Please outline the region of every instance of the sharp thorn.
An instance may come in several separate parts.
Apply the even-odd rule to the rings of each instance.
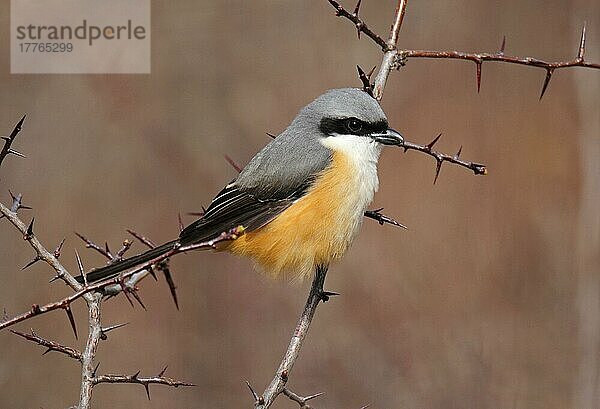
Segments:
[[[59,244],[55,249],[53,253],[54,257],[58,259],[59,258],[61,254],[61,250],[65,241],[65,238],[63,238]]]
[[[42,353],[42,355],[46,355],[48,353],[52,351],[52,350],[51,348],[47,348],[45,352]]]
[[[143,385],[145,389],[147,396],[148,400],[151,400],[150,395],[149,389],[149,385],[148,383],[144,383]]]
[[[227,162],[239,173],[241,172],[242,168],[229,156],[225,154],[224,157]]]
[[[319,295],[319,296],[322,302],[326,302],[330,300],[330,297],[335,296],[339,296],[340,294],[336,292],[328,291],[323,291],[322,289]]]
[[[27,157],[23,154],[11,148],[7,150],[8,154],[12,154],[19,157],[25,158]]]
[[[118,329],[125,326],[129,324],[128,322],[124,323],[117,324],[103,328],[102,328],[101,332],[105,334],[113,330]]]
[[[553,72],[554,72],[554,68],[548,68],[547,71],[544,81],[542,89],[540,95],[539,99],[540,101],[543,97],[546,91],[552,76]]]
[[[18,123],[15,128],[18,131],[16,132],[20,132],[22,128],[22,126],[26,117],[26,114],[25,114]]]
[[[458,151],[455,156],[455,159],[459,159],[460,156],[462,151],[463,146],[461,145]]]
[[[158,378],[159,376],[159,378],[163,376],[166,371],[168,367],[168,365],[166,365],[159,373],[157,376]]]
[[[259,401],[259,397],[257,393],[254,390],[250,383],[246,379],[245,383],[246,381],[247,386],[251,393],[256,403],[257,402]]]
[[[359,73],[359,77],[367,76],[366,75],[365,73],[359,65],[356,65],[358,73]]]
[[[97,373],[98,367],[99,369],[100,362],[98,362],[94,368],[92,373],[93,377],[95,377]]]
[[[499,53],[500,55],[504,55],[505,51],[506,41],[506,37],[504,34],[503,38]]]
[[[136,300],[144,310],[148,310],[147,309],[142,301],[141,297],[139,295],[137,290],[135,289],[131,290],[131,292],[132,294]]]
[[[431,151],[434,146],[438,141],[441,138],[442,134],[441,132],[433,141],[426,145],[427,150],[430,151]]]
[[[182,213],[178,213],[178,219],[179,231],[182,232],[184,228],[184,225],[182,221],[181,214]]]
[[[368,94],[372,96],[373,92],[372,90],[372,86],[370,82],[370,76],[366,74],[365,73],[362,68],[358,65],[356,65],[359,76],[359,78],[363,85],[363,91],[367,92]]]
[[[129,295],[129,291],[130,291],[126,286],[126,285],[123,281],[121,282],[122,292],[133,309],[134,307],[135,309],[134,304]]]
[[[86,248],[89,248],[89,242],[87,238],[81,234],[75,231],[73,233],[78,237],[86,244]]]
[[[13,193],[9,188],[8,191],[10,195],[13,202],[17,200],[17,195],[13,194]]]
[[[76,258],[77,263],[80,274],[83,274],[84,272],[84,267],[82,263],[82,261],[79,254],[77,250],[75,250]]]
[[[584,22],[582,29],[580,42],[577,59],[581,61],[585,60],[584,59],[585,50],[586,32],[586,22]]]
[[[24,240],[28,240],[32,238],[34,234],[33,231],[33,227],[35,218],[32,218],[24,236]]]
[[[177,310],[179,310],[178,297],[177,298],[176,288],[177,288],[175,284],[170,271],[168,268],[165,268],[161,270],[163,273],[165,277],[165,279],[168,285],[172,298]]]
[[[361,4],[362,0],[358,0],[358,1],[355,7],[354,12],[354,16],[358,17],[359,11]]]
[[[25,270],[26,269],[32,265],[42,260],[41,259],[39,256],[35,256],[34,259],[33,259],[26,264],[26,265],[21,268],[21,270]]]
[[[273,139],[277,138],[276,137],[276,135],[272,134],[273,133],[266,132],[266,136],[267,135]]]
[[[133,376],[132,374],[132,379],[137,379],[141,372],[141,370],[138,370]]]
[[[480,92],[481,80],[481,75],[482,63],[483,62],[479,61],[477,62],[476,63],[476,72],[477,86],[477,90],[478,94]]]
[[[370,69],[369,73],[366,74],[367,78],[370,79],[376,68],[376,64],[375,66],[373,66],[371,70]]]
[[[75,322],[73,314],[71,309],[69,305],[68,305],[64,308],[65,310],[67,315],[76,339],[78,339],[78,336]]]
[[[88,286],[87,275],[88,274],[84,271],[84,267],[80,257],[77,251],[78,250],[75,250],[77,262],[80,273],[80,274],[83,278],[85,288],[86,287]]]
[[[22,209],[29,210],[33,209],[31,208],[33,207],[22,205],[18,206]]]
[[[441,165],[442,167],[443,160],[440,160],[436,159],[437,163],[436,164],[436,171],[433,183],[435,185],[439,176],[441,169]]]
[[[318,393],[304,397],[304,401],[308,401],[324,395],[324,392],[319,392],[321,393]]]

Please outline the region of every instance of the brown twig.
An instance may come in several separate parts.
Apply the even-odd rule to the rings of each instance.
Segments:
[[[353,22],[356,27],[359,39],[361,31],[365,34],[381,47],[384,52],[387,50],[388,46],[387,42],[375,32],[371,30],[363,20],[359,18],[359,12],[361,1],[358,2],[356,7],[354,13],[348,12],[341,4],[334,0],[328,0],[331,5],[336,9],[336,16],[343,17],[348,19]]]
[[[28,226],[23,222],[15,212],[0,203],[0,212],[20,231],[24,238],[36,252],[36,257],[45,262],[56,272],[56,276],[61,279],[74,290],[77,291],[81,290],[81,286],[60,262],[53,252],[48,251],[38,240],[33,231],[33,220]]]
[[[109,262],[114,260],[114,257],[109,248],[108,243],[105,243],[104,247],[101,246],[88,239],[88,238],[77,232],[74,233],[85,243],[86,247],[94,250],[106,258]]]
[[[384,53],[381,66],[372,84],[371,79],[373,69],[368,75],[357,65],[359,77],[363,85],[363,90],[378,100],[381,100],[388,76],[391,71],[404,65],[406,58],[421,56],[410,50],[397,50],[398,35],[405,15],[407,0],[398,0],[393,23],[386,46],[382,48]],[[433,146],[440,138],[441,134],[428,145],[420,145],[405,141],[401,147],[405,150],[416,150],[428,154],[436,159],[436,171],[434,183],[437,181],[443,162],[449,162],[464,167],[473,171],[475,175],[484,175],[488,173],[484,164],[464,161],[459,158],[462,150],[462,146],[456,155],[449,155],[432,150]],[[336,15],[344,17],[352,21],[360,32],[367,25],[358,17],[358,12],[361,2],[358,3],[354,13],[350,13],[346,10],[336,1],[328,0],[336,10]],[[490,60],[491,56],[486,54],[471,55],[464,53],[459,53],[466,59],[474,59],[477,63],[477,78],[479,87],[481,75],[481,63],[485,60]],[[370,30],[365,32],[376,44],[381,45],[382,38]],[[585,27],[578,57],[583,63],[583,56],[585,49]],[[504,56],[504,42],[498,54],[499,58],[515,58]],[[439,52],[435,58],[443,58]],[[432,54],[427,54],[430,58],[434,58]],[[544,89],[548,86],[546,82]]]
[[[85,287],[80,286],[79,290],[64,298],[58,301],[41,306],[36,304],[28,311],[0,323],[0,330],[6,328],[35,316],[41,315],[59,309],[70,310],[70,304],[76,300],[91,293],[103,291],[108,287],[120,286],[118,291],[121,291],[121,284],[130,285],[126,280],[136,274],[141,272],[158,263],[177,254],[204,248],[216,248],[217,244],[221,242],[235,239],[243,232],[243,228],[237,227],[221,234],[216,238],[208,241],[186,246],[177,247],[164,254],[153,259],[117,277],[96,282]]]
[[[380,225],[389,224],[406,229],[406,226],[398,222],[394,219],[381,213],[384,208],[380,208],[375,210],[368,210],[364,212],[364,216],[372,219],[378,222]]]
[[[93,378],[93,384],[108,383],[116,383],[139,384],[144,387],[149,401],[150,399],[149,385],[153,384],[170,386],[176,388],[183,386],[184,387],[197,386],[194,384],[163,376],[167,368],[166,365],[163,370],[156,376],[152,377],[140,377],[138,372],[132,375],[122,375],[112,374],[98,375]]]
[[[300,409],[313,409],[308,403],[309,401],[319,397],[323,395],[323,392],[307,396],[301,396],[295,393],[288,388],[284,388],[282,392],[287,397],[291,400],[299,405]]]
[[[95,371],[94,360],[97,352],[98,346],[103,334],[101,323],[101,311],[102,295],[98,293],[91,294],[92,300],[87,303],[88,307],[88,336],[83,354],[82,365],[82,373],[80,391],[79,409],[90,408],[96,370]]]
[[[401,147],[405,152],[409,150],[415,150],[429,155],[435,158],[436,162],[436,171],[433,184],[435,184],[438,178],[443,163],[446,162],[452,163],[471,170],[476,175],[487,175],[487,168],[485,165],[473,162],[469,162],[459,159],[462,152],[462,145],[459,149],[456,154],[452,156],[433,150],[434,145],[438,142],[442,134],[439,134],[433,141],[426,145],[420,145],[405,141]]]
[[[323,287],[327,272],[327,266],[318,266],[313,279],[310,292],[303,311],[300,317],[289,344],[285,354],[277,370],[273,379],[262,395],[255,398],[255,407],[258,409],[268,409],[274,401],[284,390],[292,369],[298,357],[301,348],[307,334],[318,305],[321,301],[327,301],[331,295],[338,295],[335,293],[323,291]]]
[[[35,333],[33,329],[31,329],[31,333],[29,334],[21,332],[14,330],[9,330],[13,333],[23,338],[35,343],[39,345],[47,348],[43,354],[53,351],[59,352],[68,356],[76,360],[81,362],[83,360],[83,356],[81,352],[75,349],[41,337]]]
[[[406,0],[399,0],[397,6],[393,24],[388,41],[384,41],[382,37],[367,27],[366,23],[358,16],[358,12],[351,13],[335,0],[327,0],[336,11],[336,15],[347,19],[353,23],[359,32],[363,32],[374,42],[381,47],[384,54],[383,63],[372,86],[374,98],[381,99],[387,78],[391,69],[398,69],[405,65],[407,59],[414,58],[452,59],[471,61],[476,64],[476,79],[478,92],[480,90],[482,65],[486,61],[508,63],[535,67],[544,69],[546,74],[540,95],[540,100],[545,93],[555,70],[563,68],[576,67],[595,69],[600,69],[600,63],[593,63],[585,60],[586,42],[586,24],[583,25],[576,57],[567,61],[547,61],[537,58],[505,55],[506,38],[504,37],[499,51],[494,53],[478,52],[444,51],[397,49],[398,34],[404,17],[406,6]]]

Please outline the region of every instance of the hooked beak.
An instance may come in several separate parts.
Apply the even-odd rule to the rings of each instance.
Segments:
[[[383,133],[376,133],[370,134],[375,141],[385,145],[389,145],[402,146],[404,143],[404,139],[401,134],[393,129],[389,128]]]

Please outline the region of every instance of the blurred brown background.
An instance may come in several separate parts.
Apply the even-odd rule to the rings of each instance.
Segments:
[[[490,176],[476,177],[457,167],[446,166],[433,187],[434,162],[423,154],[387,149],[380,164],[381,188],[373,204],[409,226],[408,232],[366,220],[361,234],[343,261],[331,267],[327,287],[343,294],[320,309],[288,386],[300,393],[327,392],[314,404],[320,408],[437,408],[600,408],[600,71],[573,69],[557,71],[542,102],[537,101],[545,71],[521,66],[484,64],[481,94],[476,94],[475,66],[466,62],[411,60],[401,72],[392,74],[382,103],[392,125],[410,140],[423,143],[444,132],[438,148],[452,154],[463,144],[463,157],[488,164]],[[177,235],[177,212],[198,211],[236,172],[222,159],[225,153],[244,165],[269,139],[264,132],[279,133],[301,107],[328,88],[359,85],[354,65],[379,65],[380,51],[366,37],[359,41],[351,24],[336,18],[326,1],[220,1],[152,3],[152,75],[9,75],[9,1],[1,3],[0,131],[7,134],[24,112],[29,118],[16,146],[28,159],[8,158],[1,170],[0,189],[4,203],[9,202],[7,188],[21,192],[34,210],[21,213],[26,221],[35,214],[37,235],[51,248],[66,236],[62,262],[75,269],[74,248],[82,250],[87,268],[103,261],[82,247],[73,230],[117,248],[131,227],[160,242]],[[199,253],[173,259],[182,311],[177,312],[163,283],[143,282],[142,295],[149,310],[132,309],[123,297],[104,304],[104,323],[131,322],[102,343],[98,357],[101,372],[155,374],[168,363],[168,374],[198,384],[194,389],[151,388],[152,400],[148,402],[141,387],[100,385],[94,392],[95,408],[239,408],[252,406],[244,379],[262,391],[278,364],[305,299],[309,284],[273,283],[253,272],[249,262],[224,254]],[[567,60],[575,56],[582,22],[588,20],[588,60],[600,61],[600,3],[596,1],[458,1],[410,2],[400,38],[401,47],[495,51],[507,35],[506,53]],[[0,408],[64,408],[78,401],[78,365],[55,352],[41,358],[42,349],[4,331],[0,333]],[[0,305],[12,315],[68,294],[63,284],[48,285],[49,268],[40,264],[21,272],[33,252],[6,221],[0,222]],[[17,326],[77,347],[64,314],[59,311]],[[363,17],[381,34],[388,29],[396,2],[371,0],[363,3]],[[85,310],[80,303],[75,311],[81,333],[85,333]],[[275,408],[296,407],[280,397]]]

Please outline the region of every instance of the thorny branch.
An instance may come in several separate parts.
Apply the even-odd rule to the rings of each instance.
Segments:
[[[312,409],[312,407],[307,403],[311,400],[321,396],[325,393],[321,393],[323,392],[304,397],[297,394],[285,387],[282,392],[287,397],[291,400],[295,402],[299,405],[300,409]]]
[[[83,359],[82,353],[74,348],[68,347],[54,341],[48,340],[39,336],[39,335],[35,333],[33,329],[31,329],[31,333],[29,334],[21,332],[14,330],[9,330],[13,333],[25,339],[47,348],[43,355],[47,354],[49,352],[54,351],[62,353],[76,360],[81,362]]]
[[[181,386],[186,387],[196,386],[194,384],[181,381],[164,376],[167,368],[166,365],[157,376],[149,377],[140,377],[138,372],[132,375],[121,375],[113,374],[97,375],[93,377],[93,384],[108,383],[116,383],[139,384],[143,386],[146,392],[148,399],[150,399],[149,385],[153,384],[170,386],[176,388]]]
[[[255,407],[258,409],[266,409],[270,407],[279,394],[283,393],[290,374],[297,359],[302,346],[319,303],[329,300],[330,296],[339,295],[336,293],[324,291],[323,287],[328,268],[327,266],[319,266],[316,270],[312,283],[310,292],[303,311],[300,317],[284,356],[270,384],[265,390],[262,395],[258,396],[248,384],[255,400]]]
[[[346,18],[354,24],[359,38],[362,32],[374,42],[381,47],[384,54],[380,69],[372,83],[371,79],[375,67],[367,74],[361,68],[357,67],[359,76],[364,90],[377,99],[381,100],[389,73],[394,69],[398,70],[406,64],[407,59],[414,58],[456,59],[475,62],[476,66],[476,79],[478,93],[481,85],[481,76],[483,61],[502,62],[543,68],[546,72],[540,95],[540,100],[545,93],[555,70],[570,67],[579,67],[595,69],[600,69],[600,64],[585,61],[586,41],[586,24],[583,25],[577,55],[572,60],[551,62],[531,57],[518,57],[505,54],[506,37],[503,38],[499,51],[495,53],[470,53],[459,51],[438,51],[397,49],[398,35],[406,11],[407,0],[398,0],[393,24],[387,41],[371,29],[359,15],[361,0],[359,0],[353,12],[347,11],[337,0],[327,0],[336,11],[336,16]],[[475,175],[484,175],[488,173],[484,164],[463,161],[459,158],[462,148],[453,156],[434,151],[433,146],[440,136],[427,145],[419,145],[406,141],[403,146],[404,150],[417,150],[436,158],[436,171],[433,183],[437,181],[443,162],[448,162],[464,167],[473,171]]]
[[[405,62],[404,54],[407,50],[397,51],[398,34],[406,11],[407,0],[399,0],[397,6],[393,24],[390,32],[389,39],[385,41],[371,30],[365,31],[366,23],[360,19],[359,14],[361,0],[357,4],[353,13],[348,12],[336,0],[327,0],[336,10],[336,15],[347,18],[355,24],[359,37],[361,31],[366,33],[372,40],[382,47],[384,53],[381,66],[374,82],[370,81],[375,70],[375,66],[366,74],[360,66],[357,66],[358,74],[363,86],[363,90],[375,98],[381,100],[387,79],[391,70],[400,68]],[[443,162],[449,162],[471,170],[476,175],[487,175],[487,169],[485,165],[461,160],[460,155],[462,151],[462,146],[457,153],[452,156],[433,150],[433,146],[440,139],[441,134],[430,143],[426,145],[420,145],[406,141],[400,146],[405,150],[417,150],[435,158],[436,162],[436,171],[433,183],[437,181]],[[478,69],[478,78],[480,78],[480,69]]]
[[[121,288],[129,288],[129,291],[136,291],[129,287],[128,279],[143,271],[148,269],[173,255],[203,248],[216,248],[216,245],[221,242],[235,239],[243,230],[240,226],[222,234],[218,237],[212,240],[191,245],[178,247],[145,263],[141,264],[137,267],[114,278],[100,281],[86,286],[66,297],[58,301],[46,304],[42,306],[36,304],[28,311],[0,323],[0,330],[35,316],[44,314],[51,311],[59,309],[68,309],[70,312],[70,304],[74,301],[88,294],[95,292],[101,292],[104,290],[114,288],[114,286],[121,286]],[[2,204],[0,204],[0,211],[2,211]],[[108,293],[112,296],[112,291]]]
[[[348,19],[356,26],[358,38],[363,32],[382,48],[383,54],[382,63],[373,83],[371,80],[375,67],[367,74],[358,66],[359,78],[363,84],[363,89],[375,98],[380,101],[390,72],[403,66],[408,58],[448,58],[469,60],[476,63],[477,73],[477,85],[479,91],[481,76],[481,67],[484,61],[497,61],[527,65],[546,69],[547,73],[540,98],[544,93],[555,69],[576,66],[591,68],[600,68],[600,65],[584,61],[585,47],[585,25],[583,29],[578,54],[574,60],[566,62],[546,62],[540,59],[512,57],[504,54],[505,40],[497,54],[410,50],[398,50],[397,45],[400,31],[406,10],[407,0],[398,0],[392,26],[387,40],[376,33],[358,16],[362,0],[358,0],[353,12],[347,11],[337,0],[327,0],[336,11],[336,15]],[[262,395],[258,395],[248,383],[255,401],[255,408],[267,409],[279,394],[284,393],[305,408],[306,402],[295,398],[293,393],[286,391],[285,385],[307,331],[319,301],[318,295],[322,287],[326,272],[317,270],[305,308],[283,359],[271,383]],[[444,161],[470,169],[476,175],[484,175],[488,173],[485,165],[460,160],[462,146],[454,156],[432,150],[441,136],[441,134],[427,145],[422,145],[406,142],[401,146],[404,150],[416,150],[434,157],[436,161],[435,184]],[[365,216],[375,219],[380,223],[400,224],[381,214],[379,210],[366,212]]]
[[[408,150],[414,150],[422,152],[435,158],[436,162],[436,170],[433,184],[435,184],[438,178],[443,163],[447,162],[455,164],[471,170],[476,175],[487,175],[487,169],[485,165],[473,162],[461,161],[460,156],[462,152],[462,145],[459,149],[456,154],[452,156],[433,150],[434,145],[438,142],[442,135],[443,134],[438,134],[439,135],[427,145],[420,145],[405,141],[401,147],[405,152]]]
[[[83,298],[88,308],[88,335],[85,348],[83,352],[43,338],[31,330],[31,334],[11,330],[13,333],[47,348],[46,352],[57,351],[79,361],[82,365],[80,395],[77,409],[86,409],[90,408],[93,388],[96,384],[105,382],[120,383],[140,383],[144,385],[149,396],[148,385],[154,383],[176,387],[193,385],[164,377],[164,369],[158,377],[148,378],[127,377],[116,375],[107,375],[97,378],[94,362],[99,342],[107,337],[108,332],[124,325],[120,324],[102,328],[101,323],[101,305],[105,296],[123,292],[127,297],[130,292],[143,307],[142,302],[136,292],[135,284],[155,266],[168,274],[168,267],[163,259],[156,259],[120,276],[114,280],[108,280],[91,285],[87,283],[82,260],[76,251],[76,259],[79,271],[84,277],[84,285],[80,284],[58,260],[65,240],[63,239],[53,252],[48,251],[40,242],[34,232],[34,218],[26,225],[17,214],[20,209],[31,209],[22,203],[22,194],[16,195],[9,191],[13,200],[10,208],[0,202],[0,218],[6,217],[16,228],[35,251],[35,257],[22,268],[25,269],[40,261],[44,261],[54,270],[55,276],[51,281],[61,278],[74,292],[61,300],[43,305],[34,304],[30,310],[17,316],[9,318],[5,311],[0,321],[0,330],[38,315],[54,310],[61,309],[65,311],[76,338],[78,334],[71,306],[76,299]],[[88,246],[106,257],[109,263],[120,261],[133,243],[125,239],[120,250],[113,255],[107,244],[102,248],[78,233],[78,235]],[[3,138],[5,142],[0,154],[0,165],[8,154],[25,157],[11,147],[22,128],[25,116],[17,124],[9,136]],[[241,233],[238,228],[230,233],[225,233],[215,240],[195,246],[180,247],[170,255],[195,249],[203,246],[214,246],[217,242],[233,237],[234,233]],[[146,244],[150,242],[133,234]],[[175,287],[171,280],[167,277],[170,286]]]
[[[532,57],[522,57],[505,55],[506,37],[503,38],[499,51],[492,53],[481,52],[443,51],[397,49],[398,34],[406,8],[407,0],[399,0],[397,7],[393,26],[388,41],[382,40],[384,39],[368,27],[364,20],[360,19],[359,12],[361,1],[359,1],[353,13],[349,12],[337,0],[327,0],[336,11],[336,15],[347,19],[355,25],[359,36],[361,32],[382,48],[384,55],[382,66],[371,88],[374,96],[380,101],[387,77],[392,69],[399,69],[406,64],[406,60],[412,58],[454,59],[470,61],[476,64],[476,79],[478,92],[480,90],[481,78],[481,70],[483,62],[499,62],[530,66],[545,69],[546,74],[540,95],[540,99],[543,97],[554,71],[561,68],[578,67],[600,69],[600,63],[593,63],[585,60],[586,42],[586,24],[583,25],[576,57],[567,61],[547,61]]]
[[[24,121],[26,116],[23,116],[13,129],[9,136],[4,136],[0,137],[5,141],[3,148],[0,152],[0,165],[1,165],[5,157],[10,154],[24,158],[26,156],[21,153],[15,150],[11,147],[16,137],[21,130]]]

